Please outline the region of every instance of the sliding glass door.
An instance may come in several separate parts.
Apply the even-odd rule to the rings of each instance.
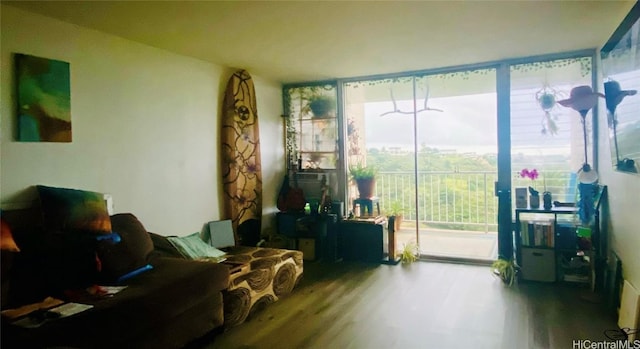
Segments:
[[[399,248],[414,242],[419,245],[421,254],[436,257],[491,260],[497,257],[497,219],[498,201],[494,193],[494,183],[497,179],[497,102],[495,69],[479,69],[427,75],[412,75],[346,83],[344,89],[345,118],[347,123],[347,144],[346,149],[348,166],[359,164],[375,165],[378,169],[376,192],[383,213],[402,213],[403,218],[397,238]],[[347,191],[350,203],[358,193],[353,186]]]
[[[375,193],[381,208],[381,214],[402,216],[401,228],[399,232],[399,248],[404,243],[417,242],[416,228],[419,221],[416,217],[416,198],[419,190],[416,186],[416,146],[415,137],[416,114],[414,106],[414,77],[404,77],[403,78],[360,81],[346,84],[344,90],[345,117],[347,125],[347,140],[346,144],[347,168],[360,165],[375,167],[377,172]],[[348,201],[352,203],[359,193],[352,182],[347,189]],[[360,215],[360,211],[353,214]]]

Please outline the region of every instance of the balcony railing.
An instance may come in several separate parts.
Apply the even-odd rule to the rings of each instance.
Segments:
[[[402,208],[404,219],[408,224],[417,223],[421,229],[427,226],[445,229],[497,232],[498,199],[494,194],[494,184],[497,179],[497,173],[490,171],[421,171],[417,172],[417,189],[414,173],[410,171],[385,172],[379,173],[376,179],[376,194],[380,199],[381,211],[388,212],[394,204]],[[520,177],[515,172],[512,178],[512,187],[532,186],[541,192],[545,191],[544,182],[547,191],[551,192],[555,200],[572,201],[572,175],[567,172],[556,172],[534,182]],[[418,209],[416,211],[416,194]]]

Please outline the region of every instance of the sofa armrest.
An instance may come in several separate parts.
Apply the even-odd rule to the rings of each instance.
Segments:
[[[171,257],[183,259],[185,258],[182,255],[169,241],[166,236],[163,236],[152,232],[148,232],[154,245],[154,249],[151,254],[151,258],[166,257]]]

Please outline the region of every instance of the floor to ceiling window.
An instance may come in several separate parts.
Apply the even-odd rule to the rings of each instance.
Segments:
[[[312,174],[311,183],[318,183],[317,173],[328,174],[333,199],[344,201],[345,214],[352,210],[352,202],[358,195],[356,187],[348,177],[349,167],[371,165],[377,168],[375,194],[383,214],[402,212],[403,222],[397,235],[399,248],[412,242],[418,243],[422,255],[459,259],[492,260],[499,256],[510,258],[512,243],[513,187],[531,187],[541,193],[551,192],[555,201],[575,202],[577,174],[585,160],[583,129],[579,113],[557,102],[569,98],[571,89],[584,85],[590,86],[593,79],[592,50],[526,60],[520,59],[489,64],[370,78],[338,80],[334,82],[284,86],[285,107],[288,112],[286,141],[291,166]],[[332,101],[335,112],[318,117],[310,108],[311,102],[321,96]],[[593,110],[585,120],[588,158],[593,165]],[[539,174],[534,180],[524,175],[525,171]]]

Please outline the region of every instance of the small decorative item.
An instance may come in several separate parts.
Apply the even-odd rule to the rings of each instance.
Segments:
[[[529,207],[533,208],[537,208],[540,206],[540,202],[539,191],[535,190],[533,187],[529,186],[528,188],[529,194]],[[525,168],[520,171],[520,178],[528,178],[533,181],[538,178],[539,174],[536,169],[529,170]]]
[[[528,204],[527,193],[527,188],[523,187],[522,187],[515,188],[515,190],[516,208],[527,208]]]
[[[539,192],[537,191],[532,187],[528,187],[529,193],[530,191],[529,203],[531,208],[539,208],[540,204],[540,199]]]
[[[546,191],[543,194],[543,206],[545,210],[550,210],[552,207],[552,196],[550,192]]]
[[[541,90],[536,93],[536,98],[541,108],[545,113],[541,123],[542,128],[540,132],[544,135],[553,135],[557,134],[558,130],[555,120],[557,120],[555,116],[551,114],[551,110],[556,106],[556,99],[557,92],[546,84]]]
[[[539,174],[537,170],[536,169],[532,169],[530,172],[527,168],[524,168],[520,173],[520,177],[524,178],[528,178],[532,180],[532,181],[538,178]]]
[[[15,54],[17,90],[17,119],[18,129],[17,140],[28,142],[72,142],[70,98],[70,70],[69,63],[61,61],[21,54]]]

